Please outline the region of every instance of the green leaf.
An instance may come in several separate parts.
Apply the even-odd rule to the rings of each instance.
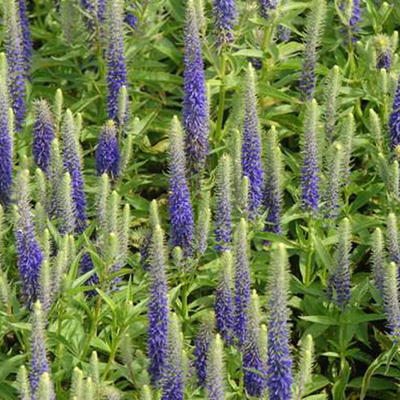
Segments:
[[[332,392],[333,400],[344,400],[345,398],[345,392],[346,388],[350,375],[350,367],[346,360],[345,362],[344,360],[344,364],[342,369],[340,373],[339,379],[335,382],[332,388]]]
[[[332,317],[323,315],[314,315],[312,316],[300,316],[300,318],[307,321],[316,323],[324,325],[337,325],[339,324],[338,320]]]

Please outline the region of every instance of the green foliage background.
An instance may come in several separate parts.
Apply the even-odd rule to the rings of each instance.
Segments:
[[[399,206],[387,189],[377,169],[378,152],[375,139],[369,131],[369,110],[374,109],[386,124],[400,65],[396,56],[388,79],[390,92],[382,93],[380,75],[370,57],[374,34],[383,33],[391,36],[400,23],[400,3],[382,5],[380,1],[362,0],[362,19],[357,43],[346,44],[341,23],[333,1],[329,2],[328,15],[319,54],[317,102],[324,104],[324,82],[329,71],[335,64],[341,68],[344,78],[340,98],[340,116],[352,110],[356,120],[352,173],[344,195],[341,217],[347,216],[351,220],[353,248],[352,256],[353,284],[351,305],[343,313],[326,300],[325,290],[328,271],[333,265],[337,230],[320,220],[311,220],[299,208],[299,170],[301,163],[299,144],[302,137],[304,108],[298,89],[304,37],[304,19],[311,1],[287,1],[269,21],[257,17],[254,1],[238,1],[240,16],[235,32],[236,40],[228,54],[227,95],[223,141],[215,137],[215,129],[221,80],[221,66],[213,32],[210,1],[206,1],[207,27],[203,48],[212,119],[210,136],[212,151],[208,164],[209,186],[213,184],[215,167],[218,156],[229,149],[229,136],[237,121],[231,107],[241,90],[248,57],[261,57],[264,67],[257,72],[260,119],[264,135],[272,124],[277,127],[284,159],[284,237],[263,233],[254,226],[251,232],[253,288],[257,289],[265,312],[269,257],[269,249],[263,241],[282,242],[288,247],[291,265],[292,349],[296,357],[299,339],[311,332],[316,344],[315,376],[308,388],[309,399],[317,400],[323,390],[334,400],[365,398],[369,399],[394,400],[400,397],[400,355],[386,334],[382,303],[371,281],[369,256],[371,231],[378,226],[384,228],[388,211],[399,213]],[[86,276],[78,276],[80,252],[71,265],[60,295],[50,311],[47,330],[49,354],[58,399],[67,399],[72,370],[76,365],[88,373],[90,353],[95,349],[99,355],[102,380],[121,389],[125,399],[136,399],[142,385],[149,382],[146,371],[146,312],[148,279],[140,264],[139,255],[141,228],[147,225],[149,201],[154,198],[159,199],[164,227],[168,231],[166,210],[167,188],[166,153],[169,123],[173,115],[180,115],[182,106],[183,38],[184,0],[152,0],[135,3],[139,22],[136,30],[126,27],[126,52],[128,63],[130,96],[134,144],[133,162],[115,187],[124,202],[133,207],[130,263],[121,271],[124,281],[120,291],[110,294],[100,290],[97,297],[89,299],[84,296]],[[90,202],[90,216],[94,215],[93,203],[97,179],[94,168],[94,151],[100,128],[106,120],[105,66],[100,35],[88,32],[81,9],[77,8],[69,15],[60,16],[51,0],[33,0],[29,10],[35,49],[28,101],[43,97],[52,102],[57,88],[63,89],[66,107],[83,116],[81,139],[84,151],[86,189]],[[6,245],[3,251],[2,262],[13,291],[10,308],[0,310],[0,399],[17,399],[15,377],[19,366],[29,363],[29,342],[31,326],[27,309],[19,300],[19,286],[11,218],[5,228]],[[200,318],[213,307],[213,293],[218,278],[219,264],[212,245],[191,272],[184,274],[170,266],[169,279],[173,307],[180,318],[189,355]],[[229,399],[245,399],[241,375],[239,354],[232,348],[226,350]],[[25,130],[16,140],[16,171],[25,155],[33,172],[34,168],[31,152],[33,115],[31,105]],[[290,27],[292,34],[289,43],[280,43],[273,38],[278,22]],[[85,234],[77,239],[77,247],[92,250],[89,237],[94,228],[93,222]],[[203,399],[205,394],[191,383],[187,387],[187,399]],[[121,351],[121,345],[128,336],[130,352]],[[4,43],[4,29],[0,33],[0,43]],[[58,240],[56,230],[50,226],[53,236]],[[103,261],[95,258],[97,269]]]

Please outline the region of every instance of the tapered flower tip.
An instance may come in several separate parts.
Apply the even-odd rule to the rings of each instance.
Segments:
[[[124,84],[120,89],[119,91],[118,104],[118,119],[120,124],[124,124],[126,122],[128,109],[128,93],[127,88]]]
[[[76,131],[79,132],[82,130],[83,122],[83,118],[82,113],[78,112],[76,115],[75,119]]]
[[[174,132],[178,131],[182,129],[179,119],[177,115],[174,115],[171,122],[171,130]]]
[[[40,301],[41,300],[37,300],[34,304],[33,310],[36,317],[42,318],[42,305]]]
[[[217,359],[222,361],[223,357],[223,341],[220,334],[218,332],[215,336],[214,342],[211,346],[211,350],[214,354],[214,359]]]
[[[38,391],[37,394],[37,399],[40,400],[53,400],[54,398],[52,391],[52,387],[50,378],[49,373],[45,372],[40,376]]]
[[[247,67],[246,76],[246,82],[247,90],[250,91],[255,92],[255,79],[256,81],[255,74],[255,70],[252,64],[249,62]]]
[[[243,218],[241,218],[236,232],[237,237],[236,238],[238,242],[248,241],[247,240],[247,223],[245,219]]]
[[[7,68],[8,68],[7,64],[7,60],[6,56],[4,52],[3,52],[1,53],[0,54],[0,79],[5,81],[7,74]]]
[[[296,378],[294,388],[296,398],[300,399],[303,398],[305,388],[308,383],[311,382],[312,376],[313,362],[314,346],[313,337],[309,334],[303,339],[302,339],[300,352],[300,356],[298,368],[298,372]]]
[[[89,376],[86,380],[86,383],[84,391],[85,393],[85,397],[89,399],[94,399],[95,397],[95,385],[92,378],[90,377]]]
[[[143,400],[153,400],[153,399],[150,387],[148,385],[144,385],[141,392],[141,396],[140,399]]]
[[[312,99],[310,102],[310,107],[314,110],[316,110],[318,108],[318,104],[316,100],[317,99]]]
[[[67,125],[72,127],[75,126],[75,123],[73,115],[71,110],[68,108],[65,113],[65,122],[69,124]]]
[[[96,152],[96,166],[98,175],[102,175],[104,173],[110,174],[111,178],[118,178],[120,171],[120,153],[117,135],[116,123],[112,120],[108,120],[104,126],[98,140],[98,144]]]
[[[17,176],[17,182],[16,186],[17,190],[17,198],[20,200],[29,200],[25,198],[28,192],[29,188],[29,183],[30,177],[29,170],[27,169],[22,169]],[[23,196],[24,198],[21,197]]]
[[[276,277],[282,278],[282,279],[286,277],[287,259],[287,253],[285,245],[281,243],[280,243],[276,246],[275,257],[275,268]]]
[[[385,35],[381,34],[380,34],[375,37],[375,45],[379,48],[383,49],[387,48],[391,46],[391,41],[389,37]]]
[[[253,289],[251,294],[250,313],[253,317],[254,318],[258,321],[260,320],[260,314],[259,309],[260,311],[259,301],[259,297],[256,290],[254,289]]]
[[[177,246],[172,249],[172,258],[174,265],[178,267],[181,266],[182,266],[182,262],[184,258],[184,255],[181,247]]]
[[[77,398],[79,398],[83,397],[83,378],[84,378],[82,370],[81,371],[78,367],[74,367],[71,383],[71,394]]]
[[[343,150],[343,146],[340,144],[342,143],[336,142],[333,147],[336,153],[337,152],[341,152],[339,151]]]
[[[304,125],[306,134],[308,132],[316,132],[317,128],[317,124],[319,115],[319,107],[317,102],[314,98],[306,103],[305,121]]]
[[[113,120],[109,120],[105,123],[105,126],[109,131],[110,129],[113,130],[115,129],[115,122]]]
[[[10,107],[8,110],[8,116],[10,128],[10,131],[14,130],[13,129],[15,117],[13,109]]]
[[[260,345],[261,353],[264,355],[266,360],[266,353],[268,345],[268,334],[268,329],[266,324],[261,324],[260,331],[261,329],[260,336]]]
[[[396,263],[394,262],[390,262],[386,267],[387,281],[390,282],[396,282],[397,280],[397,272],[398,268]]]
[[[341,243],[345,246],[346,251],[349,253],[351,249],[351,225],[350,220],[346,217],[341,221],[339,229],[339,248]]]
[[[177,359],[171,361],[175,362],[179,362],[183,354],[183,340],[179,318],[175,312],[170,312],[169,318],[168,333],[168,342],[169,350]]]
[[[105,251],[107,257],[110,262],[114,261],[117,256],[118,252],[118,237],[116,233],[115,232],[111,232],[108,236],[108,242]]]
[[[382,160],[386,161],[386,158],[382,152],[379,152],[378,154],[378,158]]]
[[[400,144],[396,146],[393,151],[394,153],[397,158],[400,158]]]
[[[385,313],[386,313],[388,322],[388,326],[390,330],[390,334],[395,342],[399,343],[400,339],[400,318],[399,295],[398,270],[398,266],[395,262],[391,262],[386,265],[385,275],[384,294]]]
[[[56,90],[55,99],[55,114],[58,121],[61,119],[63,105],[64,101],[63,94],[62,90],[59,88]]]
[[[233,255],[231,251],[227,250],[222,253],[222,254],[220,258],[220,265],[221,271],[225,281],[228,283],[231,282],[233,275]]]
[[[233,259],[232,252],[229,250],[227,250],[223,252],[220,258],[221,268],[224,272],[226,270],[231,272],[233,263]]]
[[[17,379],[19,398],[21,400],[31,400],[30,388],[28,379],[28,375],[27,370],[25,366],[21,366],[18,372]]]
[[[158,204],[156,200],[152,200],[150,204],[150,211],[149,209],[150,219],[149,217],[151,227],[152,227],[154,230],[156,226],[160,225],[160,221],[158,208]]]
[[[346,216],[342,221],[342,232],[347,235],[350,235],[350,230],[351,228],[349,219]]]
[[[313,344],[313,340],[312,335],[308,334],[304,339],[303,344],[305,350],[311,352],[312,350]]]
[[[90,375],[95,382],[98,383],[100,379],[99,370],[99,365],[98,356],[96,351],[93,351],[91,355],[90,362]]]
[[[304,367],[303,370],[299,371],[299,374],[303,374],[306,379],[305,380],[306,382],[310,380],[311,376],[312,363],[313,361],[314,343],[312,335],[309,334],[302,340],[301,345],[301,358],[300,363],[301,363],[300,367]]]
[[[397,224],[397,220],[396,215],[392,212],[391,211],[388,215],[387,219],[387,223],[388,225],[392,225],[392,226],[396,224]]]
[[[164,241],[164,233],[160,225],[156,225],[153,230],[152,239],[152,241],[154,245],[157,245],[157,248],[163,245]]]
[[[224,372],[223,349],[223,342],[220,334],[216,334],[214,339],[211,343],[207,357],[207,373],[206,380],[207,398],[210,400],[220,400],[225,398]]]

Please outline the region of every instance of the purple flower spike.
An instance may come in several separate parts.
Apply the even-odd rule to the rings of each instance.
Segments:
[[[223,342],[219,334],[217,334],[212,342],[211,341],[209,352],[207,356],[207,367],[206,388],[207,400],[222,400],[226,399],[225,368],[223,357]]]
[[[170,178],[169,195],[169,211],[171,223],[171,230],[170,239],[172,247],[181,247],[186,256],[192,256],[193,250],[194,224],[192,206],[190,198],[190,194],[186,178],[186,163],[184,149],[184,142],[182,128],[176,115],[172,120],[169,142],[169,154],[170,158],[169,167]]]
[[[207,355],[213,336],[213,318],[208,316],[209,317],[205,318],[201,325],[198,333],[195,340],[195,347],[194,352],[195,360],[194,362],[199,383],[202,387],[205,383],[207,371],[206,370]]]
[[[26,109],[26,62],[24,52],[23,41],[16,0],[4,0],[4,26],[6,27],[5,44],[6,53],[8,65],[8,84],[10,100],[15,117],[15,128],[17,132],[21,131],[25,121]]]
[[[339,215],[340,203],[340,198],[342,182],[343,168],[343,155],[344,149],[340,143],[335,143],[329,148],[327,157],[328,161],[327,179],[324,194],[324,210],[326,218],[335,218]]]
[[[305,126],[303,150],[303,164],[301,170],[301,195],[303,208],[308,211],[317,212],[319,208],[320,194],[319,190],[320,178],[320,173],[318,157],[317,138],[318,105],[314,99],[306,104]]]
[[[27,4],[26,0],[17,0],[19,13],[19,17],[21,29],[23,46],[23,51],[25,59],[25,71],[28,75],[30,70],[31,65],[32,51],[32,43],[29,23],[29,19],[27,13]]]
[[[271,11],[275,10],[277,6],[278,3],[277,0],[260,0],[258,1],[259,5],[259,13],[262,18],[268,19],[270,15]]]
[[[316,84],[316,78],[315,71],[318,53],[317,53],[326,13],[326,5],[325,1],[313,0],[311,10],[308,15],[306,29],[307,33],[303,61],[303,66],[299,86],[305,100],[310,100],[314,97],[314,93]]]
[[[127,71],[124,47],[124,34],[123,30],[124,10],[124,4],[122,0],[114,0],[107,3],[108,7],[107,12],[107,24],[106,37],[107,41],[106,54],[107,69],[108,105],[107,104],[109,118],[115,121],[118,121],[119,99],[119,94],[122,87],[127,85]]]
[[[65,171],[70,173],[72,185],[72,196],[74,204],[75,214],[75,224],[77,233],[82,233],[86,227],[86,197],[84,191],[84,183],[82,169],[81,151],[79,141],[79,132],[76,132],[76,128],[74,119],[70,110],[67,110],[63,125],[61,130],[62,134],[63,156],[63,163]]]
[[[268,336],[268,342],[267,383],[269,398],[271,400],[290,400],[292,397],[292,362],[289,339],[290,335],[289,321],[288,296],[288,263],[286,251],[281,243],[274,251],[273,260],[271,264],[272,272],[269,288],[269,292],[270,296],[268,306],[269,313]]]
[[[349,303],[351,292],[351,276],[350,263],[351,241],[351,229],[349,220],[345,217],[339,227],[339,241],[336,250],[336,262],[334,267],[330,274],[328,285],[328,295],[334,300],[338,307],[343,309]]]
[[[358,25],[361,20],[361,13],[360,0],[353,0],[352,10],[351,17],[349,23],[353,33],[357,33],[359,29]],[[353,38],[353,42],[354,41],[358,40],[355,38]]]
[[[153,384],[159,385],[165,367],[168,348],[168,325],[169,311],[168,288],[165,263],[164,244],[163,232],[158,224],[152,234],[152,242],[151,247],[149,271],[150,279],[150,296],[148,306],[148,356],[150,360],[149,373]]]
[[[386,241],[386,245],[390,261],[394,262],[400,269],[400,252],[399,239],[398,224],[396,216],[394,213],[389,213],[387,218]]]
[[[48,172],[51,155],[51,144],[55,136],[55,131],[53,119],[49,104],[46,100],[40,100],[35,103],[35,120],[33,132],[33,154],[36,165],[45,172]]]
[[[249,395],[259,398],[263,393],[266,387],[266,366],[262,358],[262,353],[260,349],[260,319],[259,300],[256,291],[254,291],[251,297],[251,303],[248,317],[249,321],[248,326],[243,353],[244,384],[247,392]]]
[[[250,288],[250,272],[248,251],[247,230],[247,225],[244,219],[242,218],[236,231],[235,244],[235,273],[234,277],[235,291],[234,299],[235,305],[235,313],[234,330],[240,346],[244,344],[246,336],[248,324],[248,312],[249,310],[251,293]]]
[[[40,301],[37,301],[34,306],[31,336],[31,371],[29,375],[30,387],[31,385],[32,400],[38,399],[37,394],[38,391],[40,378],[43,373],[49,373],[50,369],[47,357],[45,337],[45,330],[44,325],[45,323],[42,308]]]
[[[359,26],[358,25],[361,20],[361,13],[360,0],[342,0],[339,4],[339,8],[342,13],[342,22],[345,26],[345,28],[341,30],[348,35],[345,39],[345,43],[348,44],[349,40],[352,42],[357,42],[357,37],[356,35],[359,30]]]
[[[264,198],[264,205],[267,210],[267,214],[265,230],[269,232],[280,234],[281,232],[280,224],[282,196],[281,181],[281,158],[280,151],[277,144],[277,134],[274,126],[272,127],[267,137],[266,171]]]
[[[6,206],[10,200],[12,181],[12,132],[13,128],[10,119],[7,85],[7,64],[5,55],[1,52],[0,57],[0,204]]]
[[[387,70],[389,70],[391,67],[392,57],[390,52],[386,50],[386,51],[379,52],[377,55],[377,69],[381,69],[383,68]]]
[[[43,258],[38,242],[36,240],[30,203],[28,187],[29,183],[29,172],[23,169],[18,176],[17,189],[18,187],[17,198],[16,217],[15,228],[16,246],[18,258],[18,268],[23,287],[23,291],[27,299],[29,305],[32,305],[36,300],[38,296],[39,286],[39,278],[41,266]]]
[[[391,148],[394,149],[399,145],[400,141],[400,76],[398,82],[396,91],[393,102],[392,111],[389,121],[390,136],[390,140]]]
[[[372,271],[375,285],[380,295],[383,296],[384,294],[385,268],[386,258],[386,254],[384,246],[383,234],[380,228],[376,228],[376,229],[372,236],[371,250],[372,256],[371,254]]]
[[[214,0],[213,5],[214,22],[217,35],[217,41],[219,46],[233,42],[234,38],[233,31],[233,27],[236,21],[237,15],[236,5],[235,0]]]
[[[208,137],[209,133],[209,110],[206,93],[206,85],[200,38],[196,18],[193,0],[187,0],[185,29],[184,32],[184,42],[185,46],[184,55],[184,88],[183,111],[183,124],[185,135],[185,148],[188,167],[191,173],[200,173],[204,168],[209,149]]]
[[[392,262],[386,266],[384,282],[384,307],[387,318],[387,323],[389,330],[390,335],[395,343],[399,343],[400,339],[400,309],[398,270],[398,266]]]
[[[392,46],[391,39],[385,35],[381,34],[376,36],[374,41],[376,52],[376,67],[378,70],[383,68],[389,71],[391,67],[392,59]]]
[[[80,269],[81,275],[83,275],[90,271],[94,270],[94,267],[90,253],[84,253],[82,256],[80,263]],[[98,276],[96,272],[94,272],[94,274],[89,277],[85,282],[85,285],[90,286],[94,286],[98,284],[99,280]],[[96,290],[91,290],[84,293],[88,296],[91,297],[97,294]]]
[[[107,5],[107,0],[97,0],[97,17],[99,22],[102,23],[104,22],[105,18],[106,11]]]
[[[215,223],[216,227],[215,231],[216,239],[216,247],[217,251],[222,252],[227,250],[231,247],[232,235],[232,215],[231,217],[232,210],[231,197],[232,193],[231,176],[231,158],[227,155],[223,155],[220,160],[217,173],[217,206],[215,218]]]
[[[184,396],[184,371],[183,348],[182,338],[183,338],[179,324],[178,317],[173,313],[170,317],[169,321],[168,344],[165,366],[163,372],[161,384],[162,384],[162,393],[161,400],[183,400]]]
[[[98,145],[96,152],[96,167],[99,177],[105,173],[109,175],[111,179],[118,178],[120,170],[120,152],[118,142],[117,134],[115,124],[111,119],[105,125],[99,138]]]
[[[247,74],[245,98],[245,111],[243,135],[242,146],[242,167],[243,175],[249,178],[249,195],[248,204],[250,217],[253,218],[258,214],[262,202],[264,173],[262,165],[261,152],[261,144],[257,108],[256,87],[254,70],[251,64],[249,64]]]
[[[227,251],[222,254],[220,261],[221,267],[221,272],[219,282],[216,289],[215,300],[215,310],[216,328],[226,343],[231,344],[233,343],[234,326],[234,307],[232,281],[232,255],[230,251]]]

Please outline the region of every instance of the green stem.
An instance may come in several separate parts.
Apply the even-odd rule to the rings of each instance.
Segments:
[[[61,337],[62,327],[63,317],[65,309],[63,300],[62,300],[59,308],[59,312],[57,320],[57,338]],[[57,359],[58,366],[57,370],[61,371],[62,370],[61,363],[63,352],[63,344],[59,341],[57,346],[56,353],[56,361]],[[59,393],[61,390],[61,379],[57,380],[57,392]]]
[[[266,79],[268,71],[268,65],[266,61],[266,53],[270,46],[272,36],[274,27],[275,25],[275,18],[272,18],[271,23],[267,26],[265,27],[264,32],[261,48],[261,49],[264,54],[264,59],[261,78],[263,82]]]
[[[265,53],[269,47],[270,41],[271,41],[272,31],[274,23],[274,21],[271,21],[271,25],[270,23],[267,27],[265,27],[263,38],[261,50]]]
[[[188,294],[189,284],[187,283],[185,283],[182,288],[182,312],[184,320],[185,321],[187,320],[189,315],[188,310],[188,301],[187,303],[188,298]]]
[[[120,336],[118,334],[112,346],[108,361],[103,373],[103,379],[106,380],[111,367],[114,362],[116,353],[118,348]]]
[[[102,297],[98,296],[96,302],[95,309],[94,311],[89,334],[83,350],[81,356],[81,360],[83,360],[87,357],[88,351],[89,351],[91,342],[96,333],[97,327],[98,317],[100,312],[101,304],[101,298]]]
[[[222,51],[221,56],[221,66],[220,75],[221,83],[219,95],[218,114],[217,118],[215,135],[216,143],[219,143],[222,138],[222,124],[224,112],[225,104],[226,86],[225,88],[226,65],[226,57],[224,51]]]
[[[341,371],[342,371],[345,365],[346,358],[345,356],[346,350],[347,348],[345,338],[347,325],[345,324],[340,323],[339,334],[340,354],[340,365]]]
[[[313,219],[311,215],[308,220],[308,248],[307,261],[304,279],[304,282],[305,286],[309,286],[311,284],[312,280],[312,264],[313,248],[312,239],[313,223]]]

